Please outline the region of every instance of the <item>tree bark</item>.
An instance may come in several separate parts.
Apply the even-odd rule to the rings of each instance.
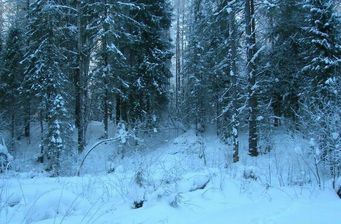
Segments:
[[[30,100],[28,99],[26,99],[25,106],[25,110],[24,127],[24,135],[26,138],[30,138],[30,119],[31,115],[30,108]]]
[[[14,152],[15,148],[15,114],[14,110],[12,110],[11,115],[11,150],[13,150]],[[13,107],[12,109],[14,109]]]
[[[249,118],[249,154],[252,156],[258,156],[258,130],[257,125],[258,105],[258,101],[256,93],[256,66],[255,61],[256,53],[255,49],[256,49],[255,23],[254,4],[254,0],[246,0],[245,7],[246,36],[247,58],[248,87],[248,96]]]
[[[30,96],[26,96],[25,99],[25,111],[24,128],[24,136],[29,139],[28,140],[28,141],[30,145],[30,137],[31,133],[30,129],[31,113],[31,105]],[[30,8],[30,0],[26,0],[26,23],[28,24],[30,19],[29,16],[30,16],[29,12]],[[28,39],[26,43],[27,47],[30,45],[30,41]]]
[[[238,162],[239,160],[239,127],[238,106],[239,90],[238,92],[237,65],[236,63],[237,59],[237,50],[238,42],[237,38],[238,38],[236,23],[235,13],[234,8],[233,8],[229,16],[229,29],[230,49],[229,56],[231,63],[230,73],[232,89],[232,118],[231,122],[232,130],[233,154],[233,162]]]
[[[77,4],[77,9],[78,13],[77,18],[78,36],[77,43],[77,67],[75,71],[75,89],[76,93],[75,114],[75,124],[77,128],[77,133],[78,151],[80,154],[84,150],[86,142],[85,135],[86,137],[86,124],[87,122],[86,117],[87,113],[86,108],[87,92],[86,87],[88,70],[89,70],[88,66],[89,62],[89,54],[84,47],[87,43],[86,44],[87,39],[86,28],[86,22],[82,21],[84,19],[83,10],[84,6],[81,1],[76,0]]]
[[[107,139],[108,137],[108,131],[109,111],[109,95],[108,84],[109,86],[108,80],[109,74],[110,76],[108,69],[109,65],[108,56],[107,51],[108,53],[108,46],[107,48],[108,43],[108,39],[107,38],[106,33],[108,33],[109,28],[106,23],[105,25],[104,23],[104,29],[105,33],[103,39],[104,60],[105,69],[104,74],[105,72],[104,81],[104,89],[105,87],[104,94],[104,114],[103,118],[104,126],[104,138]],[[107,0],[103,0],[104,7],[105,13],[105,20],[107,17],[108,13]]]
[[[176,40],[176,110],[178,113],[179,109],[179,105],[180,89],[180,83],[181,77],[180,79],[181,67],[181,61],[180,56],[181,58],[180,41],[180,4],[179,0],[178,0],[177,13],[177,21]]]
[[[105,90],[104,99],[104,114],[103,118],[104,128],[104,138],[107,139],[108,137],[108,131],[109,115],[109,107],[108,92],[109,91]]]

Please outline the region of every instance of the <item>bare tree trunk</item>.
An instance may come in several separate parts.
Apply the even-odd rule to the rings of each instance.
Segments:
[[[180,83],[181,77],[180,79],[181,67],[181,61],[180,56],[181,58],[180,45],[180,1],[178,0],[177,9],[177,21],[176,40],[176,110],[178,113],[179,109],[179,101],[180,87],[181,89]]]
[[[255,63],[256,51],[255,53],[256,46],[255,25],[254,2],[253,0],[246,0],[245,7],[246,34],[247,59],[248,86],[248,95],[249,117],[249,154],[252,156],[258,156],[258,136],[257,123],[258,105],[258,101],[256,93],[256,67]]]
[[[198,94],[196,98],[196,107],[197,105],[196,112],[196,129],[197,133],[200,133],[205,131],[205,127],[204,118],[205,115],[203,99],[203,92],[202,83],[195,88],[198,88],[197,91]],[[202,10],[201,6],[202,0],[196,0],[194,7],[194,21],[195,23],[199,22],[201,15],[201,10]],[[199,42],[196,38],[194,45],[194,60],[195,62],[199,62],[198,53],[199,55]],[[201,71],[199,71],[199,76],[198,78],[200,82],[204,82],[203,80],[203,76]]]
[[[30,105],[30,100],[28,99],[26,99],[25,106],[25,110],[24,127],[24,135],[27,139],[28,137],[29,144],[30,142],[30,119],[31,115],[30,108],[31,110]]]
[[[5,12],[4,14],[5,10],[3,0],[0,0],[0,35],[2,35],[4,30],[5,25],[4,16]],[[1,51],[2,44],[1,42],[0,45],[0,49]]]
[[[230,49],[229,56],[231,63],[230,74],[231,78],[232,92],[232,118],[231,122],[232,130],[233,154],[233,162],[238,162],[239,160],[239,126],[238,107],[239,89],[238,91],[237,66],[236,62],[237,60],[237,50],[238,42],[237,38],[238,38],[236,23],[235,13],[234,8],[233,8],[229,16],[229,27]]]
[[[86,142],[85,138],[86,132],[86,103],[87,93],[86,88],[88,68],[88,64],[87,60],[89,60],[87,53],[84,48],[86,44],[86,24],[82,21],[83,13],[83,9],[84,5],[82,5],[82,1],[77,1],[77,9],[78,13],[77,20],[78,32],[77,49],[78,53],[77,58],[77,67],[75,77],[76,100],[75,111],[75,124],[78,129],[77,137],[78,145],[78,152],[80,153],[84,150]]]
[[[184,39],[185,33],[184,34],[185,30],[185,26],[184,28],[185,22],[185,1],[181,0],[182,4],[182,19],[181,36],[181,65],[184,66],[184,57],[185,43]],[[183,84],[184,77],[182,77],[182,82]]]
[[[11,150],[15,150],[15,114],[13,109],[14,109],[12,106],[11,119]]]
[[[42,156],[42,160],[41,162],[45,161],[44,160],[45,155],[43,154],[45,154],[44,149],[44,143],[43,145],[44,139],[44,120],[42,107],[39,112],[40,128],[40,136],[41,134],[40,139],[41,137],[40,151]]]
[[[275,127],[279,127],[281,124],[282,109],[281,108],[281,95],[278,93],[274,93],[273,98],[272,106],[273,108],[273,112],[275,117],[274,118],[274,125]]]
[[[104,55],[104,63],[106,70],[105,68],[104,83],[105,87],[104,85],[105,90],[104,95],[104,114],[103,118],[104,126],[104,138],[107,139],[108,137],[108,130],[109,112],[109,97],[108,84],[109,86],[108,79],[108,75],[109,77],[108,70],[109,64],[108,60],[108,56],[107,51],[108,51],[107,47],[108,43],[107,37],[104,33],[103,41]],[[107,18],[108,10],[107,4],[107,0],[103,0],[104,5],[105,9],[105,18]],[[105,33],[106,33],[108,33],[109,28],[105,23],[104,25],[104,29]]]
[[[31,105],[30,96],[26,96],[25,99],[25,106],[24,113],[25,111],[24,126],[24,135],[27,139],[28,137],[28,142],[30,145],[30,137],[31,133],[30,129],[31,113]],[[26,0],[26,23],[28,23],[30,18],[29,17],[30,4],[30,0]],[[30,45],[30,41],[28,40],[27,39],[26,45],[28,46]]]
[[[108,130],[109,114],[109,107],[108,92],[109,91],[105,90],[104,99],[104,114],[103,118],[104,128],[104,138],[107,139],[108,137]]]

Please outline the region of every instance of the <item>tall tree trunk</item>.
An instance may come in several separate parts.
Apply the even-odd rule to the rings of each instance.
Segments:
[[[282,109],[281,108],[281,97],[280,93],[275,93],[274,92],[272,101],[273,100],[272,104],[274,116],[274,125],[275,127],[279,127],[281,124]]]
[[[14,109],[12,106],[11,119],[11,150],[15,150],[15,114]]]
[[[116,124],[121,121],[121,97],[118,95],[114,96],[116,97],[116,104],[115,104],[116,111],[115,115],[116,115],[115,121],[116,119]]]
[[[31,109],[30,105],[30,101],[31,100],[27,99],[25,101],[25,110],[24,127],[24,135],[26,138],[30,138],[30,118],[31,116],[30,107]]]
[[[108,92],[109,91],[105,90],[104,97],[104,114],[103,118],[104,128],[104,138],[107,139],[108,137],[108,131],[109,115],[109,107]]]
[[[181,77],[180,79],[181,67],[181,61],[180,56],[181,58],[180,41],[180,1],[178,0],[177,9],[177,21],[176,40],[176,109],[177,113],[179,110],[179,106],[180,88],[180,83]]]
[[[256,93],[256,66],[255,62],[256,52],[255,20],[254,7],[254,0],[246,0],[245,5],[245,11],[246,33],[247,62],[248,84],[248,92],[249,126],[249,154],[252,156],[258,156],[258,132],[257,125],[258,105],[258,101]]]
[[[0,41],[2,37],[3,39],[2,35],[5,27],[4,14],[5,16],[5,10],[3,2],[2,1],[4,0],[0,0]],[[0,49],[1,51],[2,44],[1,42],[0,45]]]
[[[185,33],[185,26],[184,28],[185,22],[185,2],[184,0],[180,0],[182,3],[182,19],[181,36],[181,65],[184,66],[184,60],[185,44],[185,39],[184,41]],[[184,80],[184,76],[182,74],[181,81],[183,85]],[[182,68],[183,70],[183,67]]]
[[[238,162],[239,160],[239,126],[238,107],[239,89],[238,91],[237,66],[236,62],[237,60],[237,55],[238,37],[236,23],[235,13],[234,8],[233,8],[229,16],[229,44],[230,42],[229,56],[231,63],[230,73],[232,89],[232,118],[231,122],[232,130],[233,154],[233,162]]]
[[[197,133],[200,133],[205,131],[204,117],[205,116],[204,112],[203,93],[204,95],[203,90],[204,92],[202,85],[203,80],[203,76],[201,71],[199,71],[199,75],[198,78],[199,82],[202,82],[196,87],[197,89],[196,104],[196,129]],[[202,11],[201,6],[202,0],[196,0],[194,7],[194,22],[197,23],[201,18],[201,9]],[[196,38],[194,45],[194,61],[200,64],[199,60],[200,58],[198,57],[199,53],[199,40]]]
[[[87,71],[86,64],[86,53],[84,49],[85,42],[86,28],[86,24],[82,21],[83,13],[82,7],[83,9],[84,5],[82,5],[82,1],[77,1],[77,9],[78,13],[77,20],[78,33],[77,48],[78,53],[77,58],[77,67],[75,73],[75,89],[76,93],[75,114],[75,124],[77,128],[77,132],[78,152],[80,153],[84,150],[85,146],[86,120],[85,102],[86,98],[86,77]]]
[[[81,80],[80,68],[77,68],[75,72],[75,85],[76,93],[75,112],[75,125],[77,128],[77,134],[78,150],[80,154],[84,149],[84,144],[83,133],[84,131],[83,122],[82,99]]]
[[[44,143],[43,145],[44,141],[44,117],[43,110],[44,109],[40,108],[39,115],[40,131],[40,136],[41,134],[40,138],[41,138],[40,150],[42,157],[40,158],[42,158],[41,162],[45,161],[44,160],[45,155],[44,148]]]
[[[104,75],[104,86],[105,90],[104,95],[104,114],[103,118],[104,126],[104,138],[108,139],[108,131],[109,111],[109,92],[108,88],[109,88],[108,78],[110,74],[107,73],[109,73],[108,68],[109,67],[108,54],[107,55],[108,50],[109,50],[107,45],[108,45],[107,35],[109,28],[106,23],[105,25],[104,23],[104,31],[105,33],[102,41],[103,41],[104,61],[105,68]],[[105,13],[105,20],[107,17],[108,13],[107,0],[103,0],[104,7]]]
[[[28,141],[30,144],[30,137],[31,133],[30,129],[31,113],[31,105],[30,96],[26,96],[25,99],[25,106],[24,113],[25,111],[24,128],[24,135],[27,139],[28,137]],[[30,8],[30,0],[26,0],[26,23],[28,24],[30,19],[29,16],[30,16],[29,12]],[[30,44],[29,38],[28,37],[26,42],[27,48]]]

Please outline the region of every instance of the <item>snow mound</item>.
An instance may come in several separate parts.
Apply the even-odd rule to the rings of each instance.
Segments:
[[[7,147],[3,138],[2,137],[2,142],[0,144],[0,173],[8,169],[10,165],[10,163],[13,159],[13,157],[8,151]]]
[[[70,192],[63,190],[56,190],[47,192],[42,195],[34,202],[31,205],[27,211],[25,221],[26,223],[30,223],[44,220],[51,219],[58,217],[66,217],[72,215],[80,215],[90,209],[90,205],[89,202]]]

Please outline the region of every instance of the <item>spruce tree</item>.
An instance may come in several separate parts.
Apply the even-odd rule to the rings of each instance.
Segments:
[[[50,159],[50,167],[47,167],[52,170],[52,175],[56,176],[61,174],[62,171],[66,172],[68,168],[60,166],[63,164],[67,164],[68,163],[63,163],[62,159],[66,160],[70,160],[72,155],[70,147],[72,147],[71,142],[70,136],[72,133],[72,127],[69,120],[69,113],[66,109],[66,104],[64,98],[61,94],[57,94],[50,98],[49,107],[49,111],[47,111],[47,125],[48,129],[45,137],[47,152],[46,156]]]
[[[3,52],[2,63],[2,71],[0,77],[0,87],[1,103],[2,107],[6,110],[10,124],[11,141],[10,145],[12,150],[14,150],[15,144],[15,140],[17,136],[16,131],[17,127],[16,123],[20,114],[20,102],[21,104],[19,88],[23,80],[23,76],[24,72],[21,62],[23,59],[23,43],[21,30],[13,26],[9,30],[6,42],[5,49]]]
[[[67,120],[65,113],[65,103],[63,103],[66,88],[67,78],[64,71],[64,65],[67,64],[67,58],[64,54],[63,49],[60,45],[64,39],[63,30],[60,19],[60,10],[58,2],[53,0],[37,0],[32,3],[30,22],[29,20],[29,35],[30,45],[29,52],[26,59],[30,64],[35,64],[26,73],[26,82],[31,84],[30,91],[39,98],[41,114],[44,115],[47,127],[42,144],[45,145],[43,153],[49,161],[49,167],[53,175],[57,175],[60,171],[60,162],[59,158],[62,148],[66,146],[66,142],[61,133],[64,133],[69,126],[60,124]]]
[[[273,111],[275,117],[274,122],[275,126],[279,126],[281,117],[287,117],[294,121],[297,121],[297,115],[299,108],[300,85],[304,82],[300,74],[303,64],[299,53],[302,51],[302,46],[300,41],[302,37],[302,30],[304,19],[304,14],[301,1],[291,0],[278,0],[268,10],[267,14],[268,22],[266,38],[267,38],[270,47],[265,56],[264,62],[267,72],[267,77],[269,85],[265,86],[268,97],[272,103]]]
[[[171,19],[171,7],[168,0],[155,1],[149,0],[139,0],[134,2],[139,8],[131,10],[132,19],[142,25],[131,33],[140,38],[130,46],[130,64],[132,68],[131,86],[129,92],[129,111],[131,120],[141,120],[145,121],[148,127],[154,126],[157,118],[161,113],[168,100],[169,79],[172,75],[170,69],[170,61],[172,56],[170,35]]]
[[[96,4],[96,11],[99,15],[95,23],[98,27],[97,28],[96,35],[94,39],[98,44],[95,55],[96,65],[93,78],[95,91],[102,103],[104,130],[105,130],[104,137],[108,138],[108,124],[109,120],[112,116],[113,110],[117,110],[116,103],[117,98],[122,98],[126,97],[127,79],[127,59],[122,50],[121,42],[125,40],[125,35],[128,35],[127,25],[130,18],[125,13],[135,5],[126,5],[118,4],[117,1],[109,0],[102,0]]]
[[[304,33],[306,37],[302,41],[305,50],[302,53],[304,65],[302,72],[306,80],[306,85],[301,89],[305,100],[301,100],[304,107],[302,111],[302,119],[301,123],[306,133],[316,141],[319,153],[314,156],[328,168],[333,179],[334,188],[336,179],[341,173],[341,153],[339,149],[340,141],[339,135],[341,126],[340,113],[340,101],[339,97],[340,87],[341,55],[341,21],[335,10],[335,1],[306,0],[304,5],[306,10]]]
[[[304,5],[306,10],[307,10],[305,22],[306,26],[304,27],[305,33],[304,39],[302,39],[305,51],[303,53],[305,65],[302,69],[303,73],[307,74],[312,81],[310,84],[316,87],[317,86],[322,85],[330,78],[336,76],[337,69],[341,67],[341,52],[340,21],[340,17],[337,17],[335,9],[335,1],[331,0],[306,0]]]
[[[193,0],[191,6],[192,10],[189,22],[189,28],[188,32],[189,40],[188,46],[185,53],[187,59],[184,66],[184,74],[185,83],[184,87],[185,101],[183,108],[186,119],[190,124],[194,124],[197,132],[201,132],[205,130],[207,112],[204,110],[207,109],[206,104],[208,101],[206,97],[207,83],[208,74],[205,74],[205,67],[204,48],[206,37],[204,37],[202,31],[205,27],[206,19],[203,13],[203,2],[200,0]]]

